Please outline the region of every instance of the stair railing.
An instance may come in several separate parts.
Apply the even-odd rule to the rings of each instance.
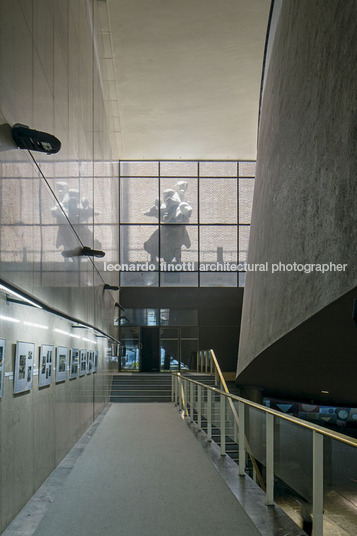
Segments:
[[[333,431],[281,412],[272,409],[205,384],[184,376],[179,373],[172,372],[172,401],[176,403],[191,422],[196,422],[198,430],[202,430],[202,420],[206,420],[208,442],[212,439],[212,427],[213,423],[212,400],[219,400],[219,422],[221,449],[221,455],[226,455],[225,441],[227,420],[227,409],[231,408],[234,421],[238,427],[238,446],[239,476],[245,476],[247,444],[245,433],[245,408],[253,408],[265,414],[265,450],[266,484],[265,489],[266,505],[274,505],[274,427],[287,422],[312,432],[312,487],[311,491],[312,501],[313,536],[323,536],[323,514],[324,502],[323,498],[324,484],[323,474],[324,460],[324,437],[337,441],[345,448],[347,446],[357,448],[357,439]],[[222,374],[221,381],[223,387],[225,382]],[[238,404],[238,415],[235,407],[234,403]],[[215,363],[213,350],[211,352],[212,359]],[[304,442],[304,437],[300,440]]]
[[[198,352],[197,359],[197,372],[214,374],[215,378],[215,384],[220,386],[223,391],[229,394],[229,390],[226,383],[215,353],[213,349],[203,350]],[[247,438],[248,437],[244,436],[244,442],[246,451],[251,461],[255,475],[261,488],[265,491],[265,484],[255,458],[253,454]],[[234,420],[239,431],[239,422],[240,418],[232,400],[228,397],[228,402],[230,406]],[[241,475],[245,475],[245,463],[244,465],[240,459],[239,467],[242,467],[242,472],[238,473]]]

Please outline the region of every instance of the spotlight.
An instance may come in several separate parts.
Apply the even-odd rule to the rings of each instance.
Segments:
[[[26,125],[15,123],[11,130],[12,136],[18,148],[42,152],[49,154],[57,153],[61,148],[61,142],[54,136],[48,133],[31,129]]]
[[[104,290],[111,290],[116,291],[120,290],[120,287],[118,286],[106,284],[104,286]]]

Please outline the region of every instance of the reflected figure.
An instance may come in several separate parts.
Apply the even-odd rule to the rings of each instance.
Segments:
[[[179,181],[173,189],[168,189],[164,190],[162,200],[156,199],[155,204],[143,215],[152,216],[158,216],[161,223],[169,225],[161,225],[161,249],[160,256],[165,262],[170,263],[175,259],[177,263],[181,263],[181,250],[183,245],[188,249],[191,245],[190,239],[186,228],[183,224],[188,223],[192,212],[192,207],[189,202],[185,201],[185,194],[189,184],[185,181]],[[144,248],[150,255],[150,263],[159,260],[158,242],[159,240],[159,231],[155,230],[148,240],[144,244]]]
[[[87,245],[93,243],[93,231],[84,222],[88,221],[93,215],[97,215],[101,212],[94,212],[87,198],[80,200],[80,194],[78,189],[69,189],[68,183],[61,181],[57,181],[56,186],[58,203],[50,210],[56,219],[58,224],[58,229],[56,243],[57,248],[63,247],[64,250],[72,250],[80,245],[76,236],[69,227],[68,223],[64,221],[64,212],[80,237],[82,242]],[[94,239],[94,249],[100,249],[101,245],[100,241]]]

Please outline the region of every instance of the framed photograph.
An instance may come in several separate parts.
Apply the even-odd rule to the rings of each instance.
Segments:
[[[88,355],[87,370],[87,374],[91,374],[93,370],[94,355],[94,351],[93,350],[89,350],[91,351],[88,351]]]
[[[59,346],[57,347],[56,356],[56,383],[58,383],[66,380],[67,374],[68,352],[68,348],[66,347]]]
[[[94,356],[93,373],[94,373],[98,371],[98,351],[96,351],[94,352]]]
[[[72,379],[78,378],[79,368],[79,358],[80,354],[79,349],[73,348],[72,348],[70,357],[70,361],[69,378]]]
[[[81,350],[80,351],[80,364],[79,375],[80,377],[85,375],[86,374],[87,364],[87,351],[83,349]]]
[[[0,397],[4,396],[3,395],[4,373],[5,375],[5,343],[6,343],[5,339],[0,339]]]
[[[38,383],[39,387],[43,387],[52,383],[52,374],[54,358],[54,347],[51,345],[42,345],[40,349],[39,368],[39,373],[38,375],[39,379]]]
[[[30,343],[18,341],[16,345],[15,367],[14,380],[14,393],[18,393],[28,391],[32,389],[33,377],[34,361],[35,345],[34,343]]]

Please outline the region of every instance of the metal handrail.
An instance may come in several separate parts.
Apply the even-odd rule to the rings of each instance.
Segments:
[[[323,435],[342,442],[354,447],[357,447],[357,439],[345,435],[325,428],[319,425],[312,424],[297,417],[285,414],[271,408],[264,406],[228,392],[228,393],[219,389],[202,383],[184,376],[180,373],[172,372],[173,375],[180,376],[186,381],[190,382],[213,391],[228,398],[238,401],[255,408],[293,423],[317,432]]]
[[[274,505],[274,429],[275,417],[312,431],[312,508],[313,530],[314,536],[323,536],[323,532],[324,452],[323,436],[327,437],[353,447],[357,447],[357,439],[345,435],[305,421],[296,417],[286,414],[241,397],[184,376],[180,373],[172,372],[172,401],[178,402],[179,408],[184,410],[184,415],[190,416],[191,423],[193,421],[195,398],[195,384],[197,388],[197,421],[198,429],[201,430],[202,406],[202,387],[207,393],[207,435],[209,442],[212,438],[212,393],[219,394],[221,451],[221,455],[225,455],[226,398],[229,400],[233,415],[238,426],[239,476],[245,475],[246,465],[245,455],[250,449],[245,433],[245,406],[249,406],[265,413],[266,455],[266,485],[265,490],[266,498],[265,505]],[[208,351],[205,351],[205,369],[213,372],[212,362],[208,364]],[[223,386],[227,387],[222,373],[215,370],[221,379]],[[234,401],[238,402],[238,414],[234,405]],[[254,467],[255,458],[251,455],[252,462]]]

